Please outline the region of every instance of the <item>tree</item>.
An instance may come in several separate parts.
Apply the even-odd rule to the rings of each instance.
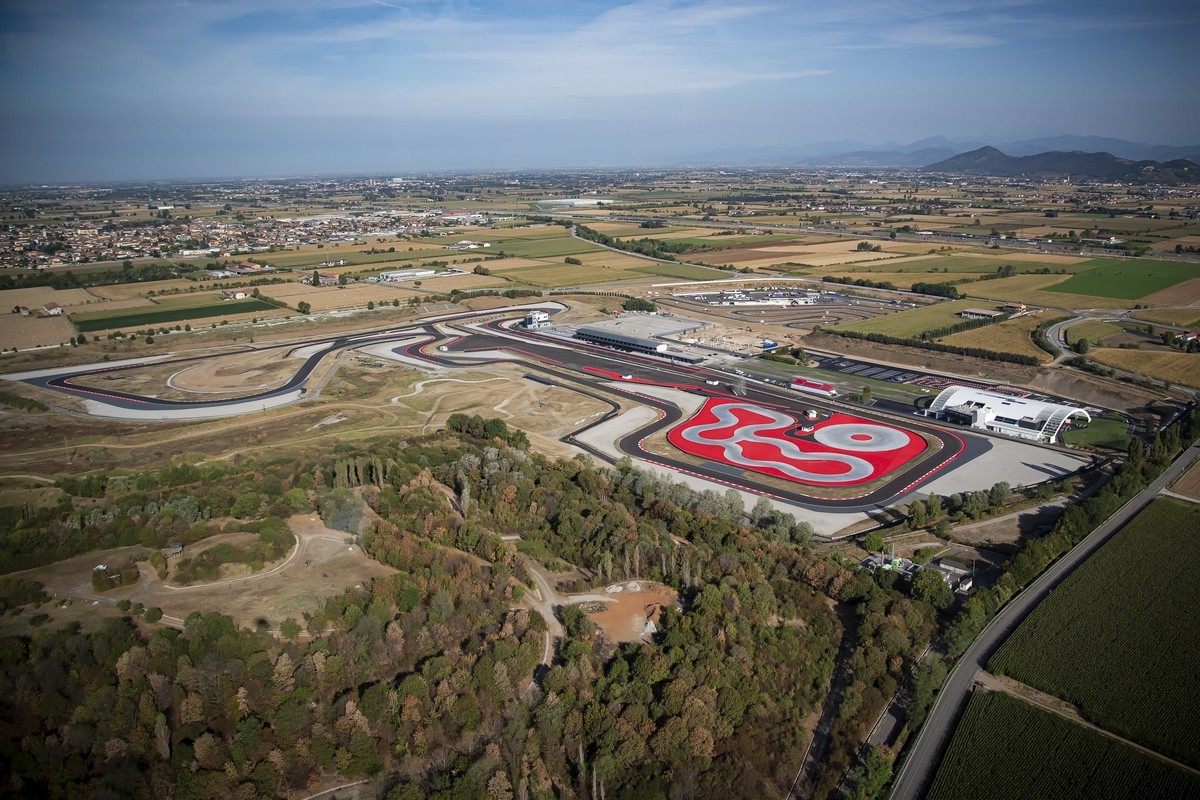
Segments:
[[[490,269],[482,265],[478,265],[473,268],[473,273],[477,275],[486,276],[491,274]]]
[[[376,307],[373,301],[368,301],[367,306],[367,310],[372,310]]]
[[[281,623],[280,630],[282,636],[286,639],[291,640],[295,640],[298,636],[301,630],[300,626],[296,619],[290,617]]]
[[[991,506],[998,508],[1002,507],[1012,494],[1011,486],[1007,482],[1001,481],[993,485],[989,491],[988,499]]]
[[[928,498],[926,503],[927,507],[927,516],[930,521],[938,520],[943,515],[944,511],[942,499],[939,494],[931,494]]]
[[[926,568],[920,570],[913,579],[911,590],[914,598],[928,603],[939,611],[949,608],[953,603],[953,594],[939,571],[933,568]]]
[[[862,545],[867,551],[872,552],[882,551],[884,547],[884,539],[882,533],[878,531],[873,531],[864,538]]]
[[[152,336],[146,336],[145,338],[145,342],[148,346],[149,345],[154,343],[154,340]]]
[[[564,263],[571,265],[581,265],[583,264],[582,260],[572,256],[568,256],[564,258]]]
[[[311,277],[310,281],[310,285],[314,287],[320,286],[320,274],[318,270],[314,270]]]
[[[1078,354],[1083,355],[1087,353],[1090,349],[1090,340],[1085,337],[1081,337],[1074,343],[1073,348]]]
[[[306,315],[310,313],[311,309],[311,305],[306,301],[300,301],[297,305],[297,310],[302,314]]]
[[[338,282],[339,286],[343,286],[347,285],[349,280],[347,275],[344,273],[338,274]]]

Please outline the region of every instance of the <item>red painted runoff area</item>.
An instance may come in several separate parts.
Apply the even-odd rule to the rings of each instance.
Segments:
[[[675,426],[667,435],[671,444],[688,454],[735,467],[800,483],[826,487],[859,485],[882,478],[909,462],[926,449],[924,438],[895,426],[840,413],[833,413],[829,419],[816,423],[801,420],[784,411],[734,399],[710,398],[692,418]]]

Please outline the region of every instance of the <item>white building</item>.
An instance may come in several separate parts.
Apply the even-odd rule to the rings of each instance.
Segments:
[[[1071,418],[1078,416],[1089,422],[1091,418],[1087,411],[1081,408],[959,386],[951,386],[940,392],[926,411],[926,415],[979,429],[1053,444],[1064,425],[1069,425]]]
[[[523,326],[528,329],[537,329],[551,326],[548,313],[544,311],[534,309],[523,320]]]
[[[431,277],[437,274],[436,270],[424,269],[409,269],[407,270],[391,271],[381,272],[377,279],[381,282],[400,282],[426,278]]]

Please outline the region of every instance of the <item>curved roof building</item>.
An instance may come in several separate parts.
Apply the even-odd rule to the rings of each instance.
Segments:
[[[1087,411],[1078,407],[1018,397],[960,386],[951,386],[940,392],[926,411],[926,415],[988,431],[1054,444],[1062,427],[1070,424],[1069,419],[1078,416],[1089,422],[1091,418]]]

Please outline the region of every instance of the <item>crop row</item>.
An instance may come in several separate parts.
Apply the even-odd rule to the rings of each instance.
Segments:
[[[1023,800],[1027,798],[1055,798],[1059,800],[1119,800],[1136,797],[1172,800],[1200,796],[1200,778],[1101,734],[1002,693],[973,694],[925,800]]]
[[[86,315],[71,315],[71,321],[81,333],[100,330],[111,330],[224,316],[242,313],[277,310],[276,306],[257,299],[248,299],[239,301],[229,301],[207,305],[184,307],[173,307],[113,315],[98,316]]]
[[[1200,572],[1194,568],[1200,553],[1200,507],[1160,497],[1138,515],[1035,609],[988,663],[990,668],[1075,704],[1094,723],[1189,764],[1200,767],[1200,731],[1195,723],[1200,717],[1200,633]]]

